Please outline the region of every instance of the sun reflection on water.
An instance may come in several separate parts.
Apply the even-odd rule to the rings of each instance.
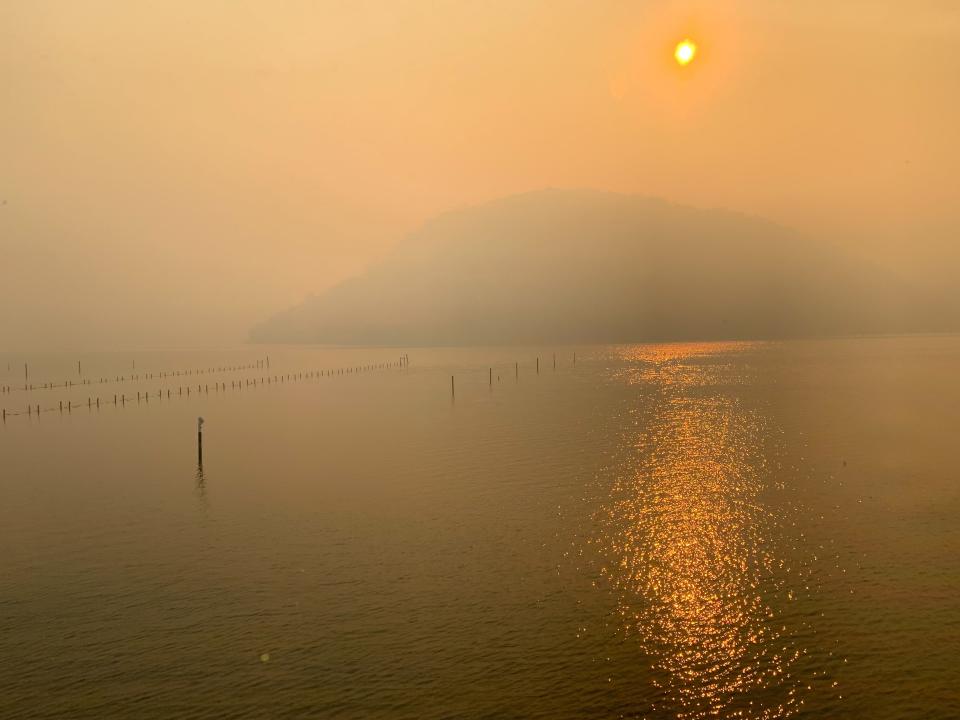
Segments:
[[[654,395],[653,403],[624,438],[624,459],[608,502],[601,512],[602,544],[609,564],[603,571],[616,592],[620,623],[625,631],[638,637],[651,661],[661,697],[658,710],[666,710],[678,718],[778,718],[790,716],[802,705],[800,681],[791,675],[791,666],[804,652],[782,623],[773,600],[782,593],[782,559],[776,556],[771,536],[777,534],[780,520],[775,512],[765,507],[761,496],[773,473],[764,442],[769,432],[762,414],[743,406],[733,393],[718,390],[721,379],[725,386],[746,379],[733,377],[723,357],[745,350],[745,344],[720,344],[630,347],[619,351],[626,364],[622,379]]]

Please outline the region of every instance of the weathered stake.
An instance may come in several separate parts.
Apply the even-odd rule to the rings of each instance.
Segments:
[[[197,422],[197,435],[198,461],[198,465],[202,466],[202,427],[204,423],[204,419],[202,417],[198,417]]]

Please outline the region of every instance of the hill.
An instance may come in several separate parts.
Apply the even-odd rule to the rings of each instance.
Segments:
[[[733,338],[767,338],[930,329],[932,302],[881,271],[770,222],[725,211],[695,209],[644,197],[579,190],[545,190],[506,198],[476,207],[445,214],[424,225],[369,271],[275,316],[251,331],[253,341],[352,344],[453,345],[555,342],[617,342]]]

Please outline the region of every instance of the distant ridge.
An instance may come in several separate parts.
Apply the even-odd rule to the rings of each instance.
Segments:
[[[764,338],[930,330],[949,324],[936,302],[882,272],[767,221],[726,211],[695,209],[644,197],[585,190],[544,190],[500,199],[483,205],[440,215],[411,235],[369,271],[277,315],[252,330],[252,341],[339,344],[465,345],[552,342],[614,342],[738,338]]]

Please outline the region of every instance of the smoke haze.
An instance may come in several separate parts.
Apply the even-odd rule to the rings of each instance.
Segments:
[[[954,174],[960,163],[959,55],[960,15],[955,3],[935,0],[827,3],[707,2],[246,2],[169,0],[155,5],[109,1],[13,0],[0,7],[0,311],[0,341],[5,349],[224,343],[245,340],[251,327],[382,262],[402,240],[442,213],[548,187],[590,188],[763,217],[826,249],[837,274],[868,266],[889,280],[885,308],[918,307],[916,291],[954,304],[960,205]],[[698,40],[699,60],[682,72],[669,57],[673,43],[688,35]],[[915,317],[911,327],[937,326],[938,319]],[[788,242],[778,229],[769,242]]]

